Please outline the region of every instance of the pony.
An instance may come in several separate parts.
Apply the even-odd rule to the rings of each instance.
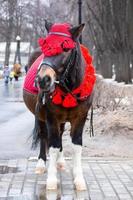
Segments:
[[[49,162],[46,186],[48,190],[53,190],[57,189],[57,167],[64,170],[65,160],[63,155],[62,138],[66,121],[70,123],[71,127],[70,134],[72,142],[73,152],[73,176],[76,189],[81,191],[86,189],[86,185],[83,173],[81,160],[82,146],[82,135],[84,126],[88,112],[92,105],[93,95],[93,89],[96,77],[94,68],[92,64],[92,59],[86,47],[79,44],[79,37],[84,27],[84,23],[77,26],[73,26],[68,23],[56,23],[54,24],[47,21],[45,25],[48,33],[46,37],[38,39],[40,47],[32,54],[29,60],[29,69],[24,82],[23,95],[24,101],[29,110],[35,115],[35,124],[33,132],[33,148],[40,142],[40,152],[35,172],[39,174],[46,172],[46,164],[47,154],[49,151]]]

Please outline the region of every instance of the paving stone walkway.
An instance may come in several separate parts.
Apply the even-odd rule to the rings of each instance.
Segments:
[[[36,165],[37,160],[18,159],[20,160],[0,160],[0,200],[62,200],[133,200],[133,160],[106,160],[87,158],[89,159],[83,159],[83,170],[87,185],[87,191],[81,192],[77,192],[74,188],[72,174],[72,161],[67,158],[67,167],[66,171],[62,172],[58,172],[58,178],[59,182],[58,187],[58,191],[46,191],[46,178],[47,174],[39,175],[34,174],[34,170]]]

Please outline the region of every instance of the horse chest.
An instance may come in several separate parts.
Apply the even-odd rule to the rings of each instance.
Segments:
[[[72,122],[73,120],[77,120],[76,119],[81,117],[81,119],[84,115],[85,117],[87,112],[88,112],[88,108],[85,102],[82,102],[81,104],[74,108],[64,108],[60,106],[57,106],[51,103],[51,105],[50,103],[46,110],[47,113],[48,111],[50,116],[54,116],[54,118],[62,123],[67,122]]]

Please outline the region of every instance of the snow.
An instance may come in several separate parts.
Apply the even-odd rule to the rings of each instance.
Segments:
[[[94,95],[95,100],[94,103],[94,115],[93,119],[94,123],[94,132],[95,136],[90,138],[89,131],[90,121],[89,123],[90,113],[89,111],[88,116],[84,129],[83,138],[83,153],[82,153],[84,157],[106,157],[133,158],[133,85],[126,85],[122,83],[120,84],[111,80],[106,80],[101,77],[99,81],[98,79],[95,93],[99,93]],[[63,136],[63,140],[65,156],[71,156],[72,146],[71,148],[70,130],[70,126],[68,123],[66,126],[66,130]],[[99,108],[96,108],[98,104]],[[113,106],[111,105],[113,101]]]
[[[20,52],[26,53],[30,53],[29,52],[31,47],[33,49],[31,46],[30,48],[30,43],[28,42],[21,42],[20,45]],[[5,51],[6,46],[6,42],[0,42],[0,53],[4,53]],[[12,53],[16,52],[17,44],[16,42],[11,42],[11,44],[10,49]]]

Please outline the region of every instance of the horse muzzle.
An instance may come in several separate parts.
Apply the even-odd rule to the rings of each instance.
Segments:
[[[45,92],[51,92],[55,89],[56,75],[55,71],[50,67],[48,66],[43,65],[45,66],[42,66],[38,73],[37,78],[37,85],[39,86],[40,90],[44,91]]]

